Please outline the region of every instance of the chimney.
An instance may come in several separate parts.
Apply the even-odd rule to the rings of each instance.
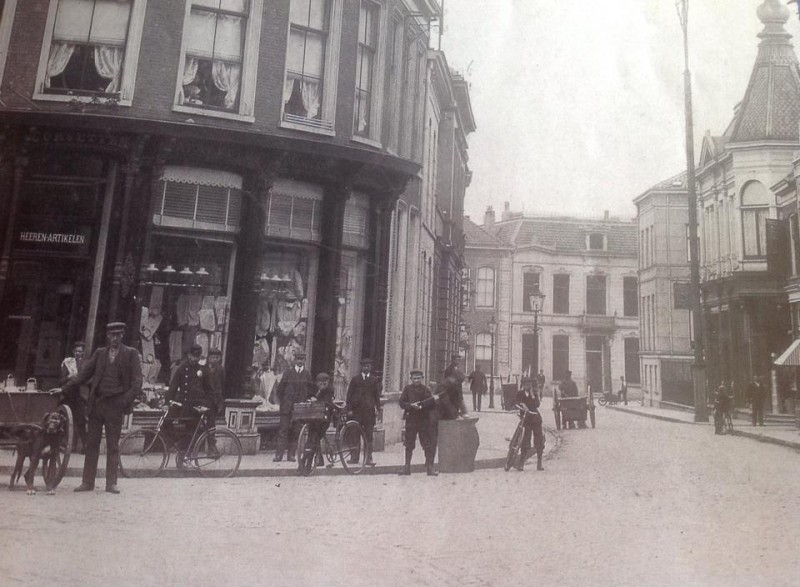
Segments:
[[[501,219],[504,221],[509,220],[511,216],[510,205],[511,204],[508,201],[504,202],[504,209],[501,215]]]
[[[488,206],[484,216],[484,226],[490,227],[494,225],[495,219],[495,213],[492,206]]]

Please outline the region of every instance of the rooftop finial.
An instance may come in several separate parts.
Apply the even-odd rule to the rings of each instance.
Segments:
[[[757,17],[766,25],[773,23],[778,23],[781,25],[785,24],[788,20],[790,16],[790,10],[779,0],[765,0],[759,7],[757,10]]]

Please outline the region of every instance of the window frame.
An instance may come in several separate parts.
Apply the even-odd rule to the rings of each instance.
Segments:
[[[623,317],[639,317],[638,291],[638,279],[634,276],[623,276]]]
[[[586,302],[585,309],[587,315],[605,316],[608,315],[608,276],[604,275],[591,274],[586,276],[585,285],[586,283]],[[601,313],[589,312],[590,301],[590,291],[601,289],[597,287],[591,288],[590,287],[589,283],[591,279],[602,278],[604,286],[603,289],[603,312]]]
[[[641,368],[639,355],[641,351],[641,342],[639,337],[624,337],[623,347],[625,380],[627,385],[634,384],[641,384]],[[635,340],[636,349],[635,353],[629,348]],[[634,377],[630,376],[635,373]]]
[[[5,0],[0,17],[0,84],[2,84],[3,76],[8,53],[13,24],[18,0]]]
[[[263,0],[250,0],[247,22],[244,33],[245,37],[243,45],[239,95],[239,102],[238,111],[230,111],[187,105],[181,102],[187,45],[186,36],[192,8],[192,0],[186,0],[185,8],[175,88],[172,110],[178,112],[248,122],[255,122],[254,111],[256,92],[256,83],[258,58],[263,10]]]
[[[605,234],[601,232],[591,232],[586,234],[586,251],[607,251],[607,239]],[[601,241],[602,241],[601,248],[592,247],[592,237],[600,237]]]
[[[131,106],[133,100],[146,8],[148,0],[131,0],[131,5],[125,49],[125,54],[122,65],[123,71],[118,92],[114,94],[86,96],[82,95],[53,93],[45,92],[45,81],[50,51],[52,45],[57,11],[60,0],[50,0],[41,50],[32,100],[63,102],[83,102],[87,103],[99,101],[108,103],[112,102],[120,106]]]
[[[359,29],[361,28],[360,9],[362,4],[372,4],[377,10],[378,17],[375,33],[377,37],[373,65],[373,73],[371,82],[372,92],[369,111],[370,122],[368,136],[356,135],[355,130],[355,122],[357,101],[355,95],[358,89],[357,80],[358,59],[354,59],[355,72],[353,91],[353,107],[350,134],[353,141],[381,149],[382,127],[383,96],[385,84],[386,59],[387,47],[386,33],[388,13],[383,3],[375,0],[360,0],[359,7]],[[357,56],[360,40],[356,36],[355,50]]]
[[[570,311],[570,302],[569,298],[570,292],[570,275],[565,273],[553,274],[553,285],[552,289],[553,293],[552,306],[552,310],[553,314],[564,315],[569,315]],[[557,281],[566,279],[566,287],[562,284],[557,284]],[[561,296],[562,290],[565,290],[566,294],[565,296]]]
[[[570,370],[570,335],[561,333],[563,334],[553,334],[551,338],[552,351],[551,364],[551,379],[554,381],[561,381],[566,372]],[[564,359],[566,357],[565,366],[563,369],[563,373],[558,373],[556,362]],[[560,343],[565,341],[566,345],[562,348],[557,343],[557,338]]]
[[[478,308],[496,308],[496,282],[497,278],[496,271],[492,266],[480,266],[476,272],[476,284],[475,307]],[[491,287],[485,292],[481,292],[481,282],[490,284]],[[491,298],[489,304],[481,304],[482,296]],[[491,277],[482,277],[481,274],[484,270],[491,273]]]
[[[530,306],[530,298],[536,290],[542,293],[542,271],[527,269],[522,272],[522,311],[525,313],[534,313],[534,309]],[[538,311],[542,313],[544,309],[542,306]],[[536,276],[534,277],[527,277],[529,276]]]
[[[335,126],[336,102],[338,87],[339,60],[340,52],[342,24],[342,12],[343,0],[329,0],[328,14],[329,18],[327,37],[324,50],[325,58],[323,73],[322,100],[320,104],[320,117],[318,122],[303,122],[299,120],[285,120],[285,105],[282,94],[280,101],[279,126],[283,128],[313,133],[328,136],[335,136]],[[290,16],[287,23],[286,42],[286,52],[283,68],[282,89],[286,85],[289,73],[287,65],[289,56],[289,47],[292,25]]]

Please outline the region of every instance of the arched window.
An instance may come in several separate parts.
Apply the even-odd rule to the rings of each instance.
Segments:
[[[744,254],[745,258],[762,258],[766,256],[766,222],[769,212],[769,206],[771,199],[771,194],[763,184],[757,181],[752,181],[745,185],[741,194],[741,205]]]
[[[482,267],[478,269],[477,276],[476,307],[495,307],[495,270],[490,267]]]
[[[493,342],[491,333],[479,333],[476,335],[475,346],[475,364],[476,366],[480,365],[484,373],[488,375],[493,372],[493,365],[492,346]]]

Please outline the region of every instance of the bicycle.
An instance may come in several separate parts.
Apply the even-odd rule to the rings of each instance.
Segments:
[[[172,449],[176,449],[175,463],[178,469],[197,469],[203,477],[230,477],[235,474],[241,464],[242,448],[241,443],[235,434],[226,428],[212,427],[207,430],[205,426],[209,409],[203,406],[194,406],[200,417],[196,423],[186,450],[178,449],[178,443],[187,437],[185,433],[176,438],[171,435],[176,433],[164,428],[171,407],[181,407],[182,403],[170,401],[154,429],[141,429],[127,433],[120,442],[120,472],[125,477],[161,476],[169,460]],[[185,422],[192,419],[185,418],[181,419],[173,418]]]
[[[731,410],[725,410],[723,417],[723,429],[724,433],[728,434],[732,434],[734,429],[732,419]]]
[[[345,404],[342,400],[334,400],[333,404],[329,404],[330,408],[330,417],[335,426],[334,437],[332,441],[328,439],[327,434],[323,434],[320,439],[322,458],[327,461],[326,468],[331,468],[338,460],[348,474],[359,475],[366,466],[366,438],[362,427],[357,421],[348,419]],[[297,446],[298,468],[301,475],[306,476],[311,476],[319,465],[316,448],[309,443],[311,427],[315,423],[305,422],[299,433]]]
[[[514,466],[520,457],[522,450],[522,441],[524,433],[524,420],[526,415],[529,411],[527,407],[521,404],[516,404],[518,411],[519,422],[510,440],[508,452],[504,466],[504,470],[507,472]]]

